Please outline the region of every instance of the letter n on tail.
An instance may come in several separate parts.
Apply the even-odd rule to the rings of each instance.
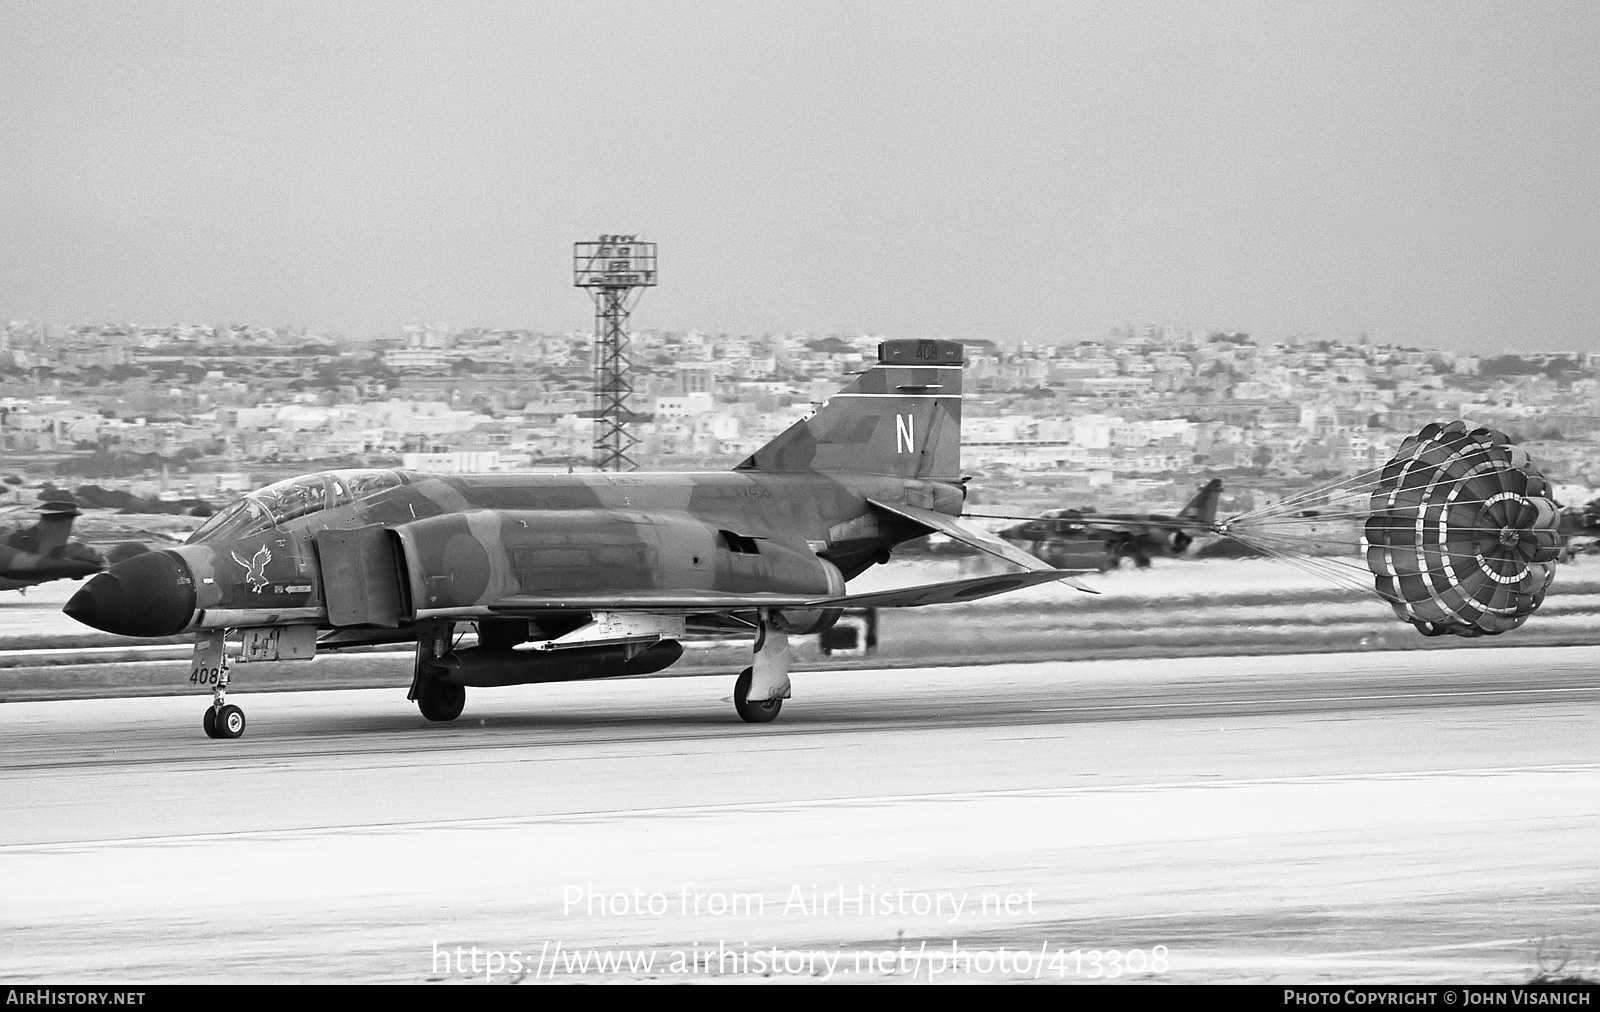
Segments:
[[[896,414],[897,453],[915,453],[914,424],[914,416],[909,414]]]

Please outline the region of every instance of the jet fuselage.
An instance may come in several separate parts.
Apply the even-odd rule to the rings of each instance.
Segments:
[[[959,513],[962,490],[946,483],[873,475],[749,472],[451,476],[364,470],[326,472],[280,482],[246,497],[213,518],[183,545],[119,563],[68,602],[69,615],[109,632],[140,636],[289,624],[394,627],[426,619],[493,619],[492,604],[516,595],[581,595],[588,592],[670,590],[837,596],[848,578],[885,557],[895,542],[926,533],[869,510],[867,498]]]

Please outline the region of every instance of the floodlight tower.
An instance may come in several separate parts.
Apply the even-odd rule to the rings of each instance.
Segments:
[[[656,243],[639,242],[634,235],[601,235],[598,241],[574,243],[574,284],[589,291],[596,307],[594,359],[596,412],[594,450],[596,468],[603,471],[635,470],[638,465],[627,454],[637,439],[626,429],[633,416],[628,402],[633,390],[629,376],[628,321],[641,288],[656,286]]]

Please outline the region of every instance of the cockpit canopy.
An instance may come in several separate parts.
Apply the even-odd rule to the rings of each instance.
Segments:
[[[264,487],[238,500],[218,513],[192,534],[185,543],[234,540],[260,533],[294,519],[366,498],[404,483],[405,479],[396,470],[348,469],[324,472],[287,479]]]

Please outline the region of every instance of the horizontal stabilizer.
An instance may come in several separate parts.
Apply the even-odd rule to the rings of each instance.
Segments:
[[[1027,552],[993,535],[963,526],[957,519],[936,511],[907,505],[892,505],[869,499],[869,504],[876,508],[902,517],[977,550],[1032,571],[1072,573],[1098,571],[1090,567],[1058,569]],[[1099,593],[1072,580],[1069,585],[1089,593]]]
[[[516,614],[556,611],[659,611],[720,612],[749,611],[761,608],[910,607],[970,601],[1030,586],[1070,579],[1071,573],[1063,569],[1005,574],[891,590],[827,597],[758,592],[751,593],[669,590],[547,595],[521,594],[500,599],[489,606],[495,613]]]
[[[1028,587],[1061,581],[1089,593],[1097,592],[1071,579],[1071,570],[1047,570],[993,575],[964,580],[852,595],[834,599],[825,605],[831,607],[915,607],[975,600]]]

